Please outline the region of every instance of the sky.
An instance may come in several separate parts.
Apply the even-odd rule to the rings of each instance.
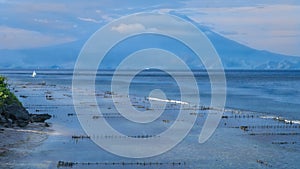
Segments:
[[[300,19],[296,19],[300,16],[300,1],[294,0],[225,0],[130,0],[92,0],[88,1],[78,0],[16,0],[0,0],[0,50],[32,49],[74,42],[90,37],[95,31],[113,20],[123,16],[140,12],[176,13],[185,15],[193,20],[210,28],[217,33],[223,36],[255,49],[264,50],[285,55],[300,56]],[[118,28],[121,29],[133,29],[129,27]]]

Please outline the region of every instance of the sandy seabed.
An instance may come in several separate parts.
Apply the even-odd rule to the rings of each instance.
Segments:
[[[45,123],[31,123],[27,126],[22,128],[17,127],[11,128],[5,128],[1,127],[0,130],[1,139],[0,146],[0,158],[1,162],[0,164],[0,168],[14,168],[16,164],[19,161],[29,155],[38,146],[45,140],[47,139],[48,135],[47,133],[51,131],[52,130],[45,127]]]

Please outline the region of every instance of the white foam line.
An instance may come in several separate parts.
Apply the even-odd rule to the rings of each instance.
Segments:
[[[300,120],[288,120],[281,117],[276,116],[264,115],[265,116],[260,116],[260,118],[266,119],[270,119],[281,120],[285,122],[286,123],[300,124]],[[148,100],[158,101],[172,103],[180,104],[185,105],[191,105],[187,102],[179,101],[177,100],[163,99],[151,97],[147,97]],[[224,112],[229,111],[240,114],[240,113],[244,112],[251,113],[251,112],[253,113],[252,111],[245,111],[236,109],[232,109],[228,108],[230,109],[223,108],[225,109],[219,110],[217,111],[222,111]],[[257,112],[254,112],[254,114],[255,113]],[[214,109],[216,110],[218,109]]]
[[[15,131],[26,132],[34,133],[43,134],[48,134],[49,132],[40,131],[34,130],[28,130],[22,129],[18,129]]]
[[[286,123],[291,124],[289,123],[296,124],[300,124],[300,121],[298,120],[289,120],[282,118],[284,117],[272,116],[260,116],[261,118],[266,119],[273,119],[283,121]]]
[[[158,101],[164,102],[173,103],[179,104],[188,105],[189,103],[181,101],[173,100],[160,99],[158,98],[148,97],[149,100]]]
[[[285,120],[285,123],[291,123],[296,124],[300,124],[300,121],[296,120]]]
[[[291,121],[296,124],[300,124],[300,121],[298,120],[293,120],[295,121]]]
[[[267,116],[260,116],[260,118],[267,119],[276,119],[278,117],[274,116],[269,116],[271,115]]]
[[[16,129],[6,128],[5,130],[15,131],[19,132],[23,132],[34,133],[41,134],[56,135],[61,135],[61,134],[57,132],[53,132],[41,131],[36,130],[24,129]]]

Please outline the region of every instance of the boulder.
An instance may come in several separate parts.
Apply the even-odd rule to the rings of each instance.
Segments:
[[[52,116],[48,114],[30,114],[30,121],[33,122],[45,122],[45,120],[47,120],[51,118]]]
[[[24,127],[28,125],[29,123],[29,121],[20,120],[16,120],[15,123],[18,125],[16,126],[23,127]]]
[[[1,114],[0,115],[0,125],[4,126],[5,127],[11,127],[16,126],[23,127],[27,126],[30,122],[46,122],[44,121],[51,118],[51,115],[47,114],[29,114],[28,112],[21,104],[17,103],[13,103],[9,105],[6,105],[3,109]]]
[[[28,111],[21,105],[17,103],[13,103],[11,104],[6,106],[4,111],[5,113],[5,117],[12,120],[13,122],[16,121],[29,121],[30,119],[30,117]]]
[[[6,127],[12,127],[16,126],[23,127],[27,126],[30,122],[46,122],[44,121],[51,118],[51,115],[47,114],[29,114],[29,113],[20,103],[16,102],[11,104],[3,106],[0,111],[0,125]]]

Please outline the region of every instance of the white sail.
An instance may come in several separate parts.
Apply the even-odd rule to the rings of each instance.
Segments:
[[[33,78],[37,75],[35,71],[33,71],[32,76]]]

